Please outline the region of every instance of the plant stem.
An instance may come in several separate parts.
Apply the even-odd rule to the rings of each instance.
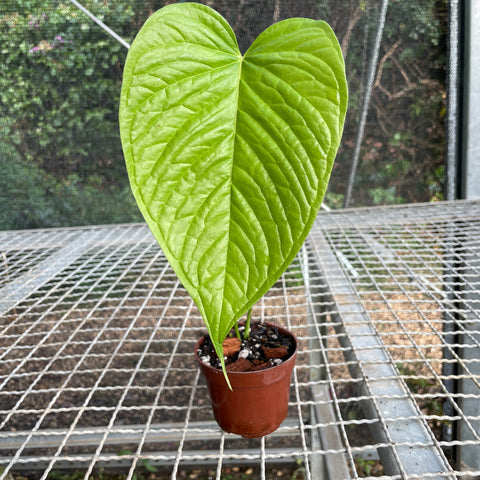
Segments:
[[[236,335],[239,340],[243,340],[242,339],[238,326],[238,325],[236,322],[234,326]]]
[[[250,330],[250,325],[252,310],[252,308],[250,308],[247,313],[247,319],[245,325],[244,339],[248,339],[249,338]]]

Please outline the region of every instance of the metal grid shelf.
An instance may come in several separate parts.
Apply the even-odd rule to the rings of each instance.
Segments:
[[[210,467],[220,480],[224,468],[233,465],[253,465],[261,478],[270,478],[269,468],[282,463],[302,466],[305,479],[331,478],[335,480],[382,475],[386,478],[479,478],[480,464],[480,202],[459,202],[411,206],[350,210],[322,213],[302,251],[279,281],[254,309],[253,316],[289,327],[299,338],[300,350],[293,376],[289,416],[277,432],[262,439],[247,440],[221,432],[213,421],[204,385],[191,355],[196,340],[204,330],[197,309],[176,278],[145,225],[129,225],[0,233],[0,479],[20,474],[46,479],[50,472],[73,467],[88,476],[99,468],[121,468],[129,479],[146,463],[166,469],[172,477],[191,468]]]

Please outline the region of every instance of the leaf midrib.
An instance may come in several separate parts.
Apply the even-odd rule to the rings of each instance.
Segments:
[[[220,315],[223,314],[226,299],[224,294],[226,283],[227,272],[229,263],[228,262],[230,247],[230,239],[232,224],[232,207],[233,185],[233,171],[235,160],[235,150],[237,133],[237,129],[239,110],[240,84],[242,77],[242,69],[245,56],[239,56],[239,65],[236,89],[235,110],[235,119],[232,138],[233,145],[232,148],[232,159],[230,168],[229,181],[230,185],[229,192],[229,210],[228,215],[229,217],[228,224],[227,243],[225,264],[228,267],[224,269],[222,284],[222,302],[220,310]],[[228,333],[228,332],[219,332],[219,327],[216,334],[220,333],[219,338]]]

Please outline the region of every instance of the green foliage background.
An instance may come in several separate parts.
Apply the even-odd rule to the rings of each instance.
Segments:
[[[0,106],[1,110],[0,165],[3,174],[0,178],[0,228],[5,229],[107,223],[133,221],[141,219],[128,186],[118,132],[118,103],[126,48],[107,35],[71,3],[18,0],[6,2],[7,10],[0,15],[0,40],[2,59],[0,66]],[[130,38],[137,29],[137,13],[130,3],[108,3],[88,1],[84,5],[121,36]]]
[[[129,189],[118,132],[118,105],[126,50],[69,1],[5,0],[0,5],[0,229],[9,229],[140,221],[141,217]],[[390,0],[375,84],[354,192],[354,205],[360,205],[428,201],[442,198],[444,142],[446,1],[429,0],[410,1]],[[243,52],[263,29],[275,21],[294,16],[321,18],[329,22],[338,36],[346,57],[350,102],[342,144],[333,172],[326,203],[335,208],[343,203],[357,128],[366,68],[376,30],[379,1],[351,0],[343,2],[328,0],[207,0],[202,2],[214,7],[232,23]],[[169,1],[139,1],[83,0],[82,4],[129,43],[148,16]]]

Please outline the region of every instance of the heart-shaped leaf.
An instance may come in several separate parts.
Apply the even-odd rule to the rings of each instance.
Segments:
[[[120,131],[132,190],[145,219],[179,278],[198,306],[217,351],[222,352],[221,344],[234,324],[278,279],[293,259],[307,236],[321,205],[342,133],[347,103],[347,89],[343,58],[337,39],[328,25],[321,21],[297,18],[285,20],[271,26],[258,37],[243,57],[239,51],[234,33],[223,17],[209,7],[193,3],[179,3],[162,8],[147,20],[130,48],[125,66],[120,107]]]

